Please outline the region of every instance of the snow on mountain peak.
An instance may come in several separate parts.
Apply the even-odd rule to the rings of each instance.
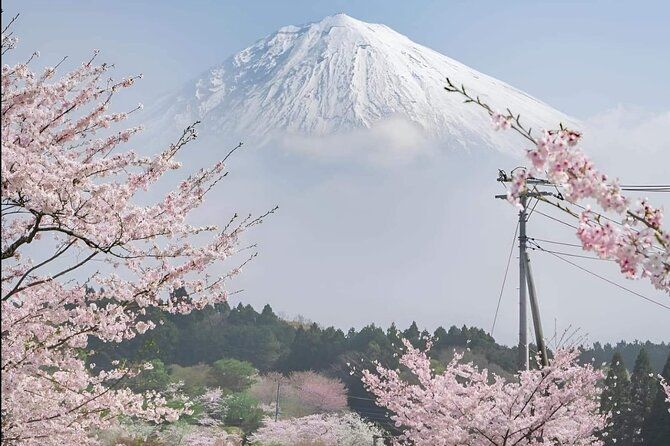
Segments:
[[[462,97],[444,91],[446,76],[458,84],[462,83],[495,106],[515,110],[532,128],[556,127],[559,122],[575,124],[573,120],[523,92],[419,44],[384,25],[367,23],[343,14],[337,14],[306,25],[284,27],[207,71],[193,84],[189,84],[179,93],[166,99],[161,115],[173,117],[181,126],[200,119],[209,131],[238,135],[248,140],[268,139],[280,133],[317,137],[372,128],[388,119],[402,119],[417,127],[430,138],[468,147],[481,143],[503,149],[510,145],[492,134],[488,118],[480,109],[462,104]]]
[[[338,13],[331,16],[327,16],[319,22],[315,22],[314,24],[319,25],[323,29],[324,27],[337,26],[350,26],[348,27],[366,26],[367,24],[350,16],[345,13]]]

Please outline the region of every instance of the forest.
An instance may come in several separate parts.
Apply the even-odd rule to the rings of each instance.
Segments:
[[[223,420],[226,424],[238,426],[247,434],[252,434],[261,424],[264,407],[279,403],[278,413],[286,419],[347,408],[391,433],[397,432],[388,419],[390,412],[374,404],[374,396],[366,391],[356,370],[369,369],[377,362],[391,368],[398,368],[402,338],[418,348],[425,348],[426,340],[431,339],[430,360],[435,371],[440,372],[456,353],[463,354],[465,360],[512,381],[516,370],[517,348],[499,344],[484,329],[464,326],[439,327],[432,332],[421,328],[414,322],[407,328],[392,326],[385,328],[370,324],[358,330],[351,328],[347,332],[334,327],[323,327],[302,317],[287,319],[278,316],[268,303],[259,313],[250,305],[239,304],[233,307],[225,302],[187,314],[173,315],[164,312],[148,315],[159,322],[157,328],[122,343],[104,343],[91,339],[90,344],[94,352],[87,360],[103,370],[119,360],[153,363],[154,368],[141,374],[130,383],[136,391],[163,390],[171,383],[182,381],[189,396],[198,398],[212,388],[221,388],[235,398],[236,419]],[[603,411],[623,406],[626,413],[636,413],[637,418],[613,417],[613,438],[627,438],[635,425],[646,426],[645,435],[659,439],[644,444],[661,445],[670,437],[664,400],[654,378],[655,374],[670,375],[670,343],[620,341],[616,344],[600,343],[579,346],[579,361],[592,364],[607,373],[601,403]],[[327,383],[320,391],[341,402],[333,407],[314,405],[304,400],[304,384],[291,387],[293,383],[306,378]],[[279,381],[288,383],[291,395],[280,390],[278,402],[275,384]]]

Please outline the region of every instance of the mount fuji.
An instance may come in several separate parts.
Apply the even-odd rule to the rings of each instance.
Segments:
[[[231,135],[255,142],[266,142],[287,136],[323,139],[335,135],[364,135],[367,130],[395,134],[399,137],[411,133],[447,146],[471,148],[485,146],[506,152],[518,148],[519,141],[492,131],[488,116],[480,108],[463,104],[461,96],[444,91],[446,77],[466,87],[494,106],[503,110],[507,107],[521,115],[524,122],[534,129],[555,128],[559,122],[573,126],[578,125],[576,121],[525,93],[413,41],[384,25],[367,23],[340,13],[306,25],[284,27],[208,70],[198,79],[160,101],[156,113],[164,125],[183,127],[199,119],[208,133]]]

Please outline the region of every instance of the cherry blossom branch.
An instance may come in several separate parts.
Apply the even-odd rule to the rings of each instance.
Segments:
[[[670,233],[662,227],[663,217],[662,210],[653,206],[644,199],[634,204],[622,193],[618,182],[597,171],[594,165],[578,146],[582,134],[559,126],[559,130],[545,130],[540,138],[532,137],[532,130],[523,126],[520,115],[516,115],[508,109],[506,114],[497,113],[477,96],[473,97],[462,85],[459,89],[448,79],[445,91],[462,95],[467,103],[475,104],[484,109],[491,117],[495,130],[503,130],[512,128],[535,146],[526,152],[532,168],[515,170],[511,179],[511,188],[508,194],[509,201],[520,207],[519,197],[528,190],[528,179],[546,176],[543,184],[562,188],[566,201],[575,204],[581,200],[593,200],[606,212],[613,212],[622,216],[621,228],[613,226],[610,221],[602,221],[599,214],[587,207],[578,215],[579,223],[577,234],[584,250],[595,252],[601,258],[616,261],[624,275],[629,278],[648,278],[656,288],[670,294]],[[563,211],[575,216],[569,208],[551,203]]]
[[[530,142],[534,144],[537,142],[532,135],[532,128],[527,128],[521,123],[520,114],[514,115],[510,109],[507,109],[507,115],[501,115],[495,111],[486,103],[481,100],[479,96],[474,97],[469,94],[463,84],[459,87],[455,86],[448,77],[446,78],[447,86],[444,87],[446,91],[460,94],[465,97],[464,103],[477,105],[485,110],[490,116],[496,120],[500,120],[501,116],[505,118],[505,122],[514,130]]]

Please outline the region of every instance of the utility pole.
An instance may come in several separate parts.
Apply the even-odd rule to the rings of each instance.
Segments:
[[[527,290],[530,289],[531,297],[531,308],[538,348],[542,356],[543,365],[546,365],[547,357],[536,294],[533,280],[530,274],[530,266],[526,249],[527,235],[526,237],[527,207],[528,199],[552,194],[548,192],[526,190],[520,194],[519,198],[521,207],[519,214],[519,324],[518,362],[519,370],[529,370],[529,354],[527,334],[527,301]],[[504,171],[499,171],[498,182],[510,182],[511,180]],[[543,180],[536,180],[531,178],[527,180],[527,184],[548,184]],[[496,195],[495,198],[507,200],[507,195]]]
[[[545,341],[541,321],[538,302],[533,278],[531,269],[529,256],[526,253],[525,260],[525,268],[528,288],[530,299],[531,310],[536,338],[536,343],[542,366],[544,367],[548,366],[548,359]]]
[[[519,332],[518,355],[518,365],[521,370],[529,370],[529,355],[527,335],[527,291],[526,287],[527,283],[526,278],[526,226],[527,216],[526,211],[527,197],[525,193],[520,197],[521,207],[519,214]]]
[[[278,421],[279,409],[279,405],[280,385],[280,381],[278,378],[277,382],[276,397],[275,417],[275,422]]]

